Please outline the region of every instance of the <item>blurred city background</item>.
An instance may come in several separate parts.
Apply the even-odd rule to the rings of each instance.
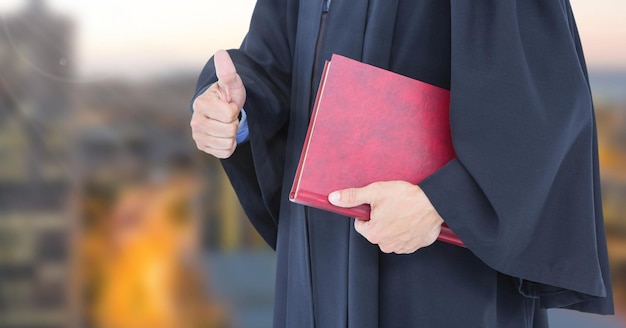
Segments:
[[[218,49],[238,47],[246,31],[255,0],[155,1],[2,0],[0,7],[0,328],[112,327],[116,328],[173,327],[267,327],[271,326],[274,265],[274,255],[249,225],[217,161],[197,151],[189,134],[190,102],[198,73],[208,58]],[[626,327],[626,13],[624,0],[572,0],[587,55],[598,123],[604,203],[618,317],[589,316],[567,311],[551,311],[553,327]]]

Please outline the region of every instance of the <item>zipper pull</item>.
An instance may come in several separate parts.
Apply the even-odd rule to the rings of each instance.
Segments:
[[[329,11],[331,0],[323,0],[323,5],[322,12],[324,13],[328,13]]]

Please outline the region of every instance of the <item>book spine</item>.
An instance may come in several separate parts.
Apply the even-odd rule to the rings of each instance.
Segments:
[[[307,206],[313,207],[331,212],[348,217],[355,218],[361,220],[370,220],[370,206],[366,204],[350,208],[343,208],[335,206],[329,203],[327,199],[327,195],[324,195],[303,191],[298,194],[298,199],[290,199],[295,203]],[[465,247],[464,243],[452,231],[445,223],[441,226],[441,231],[438,240],[461,247]]]
[[[309,131],[305,139],[302,153],[299,162],[290,193],[289,197],[292,201],[299,197],[301,180],[303,168],[306,163],[311,136],[314,132],[314,129],[320,101],[322,97],[323,92],[327,75],[328,69],[330,62],[326,61],[322,74],[322,78],[314,104],[312,115],[309,125],[308,130]]]

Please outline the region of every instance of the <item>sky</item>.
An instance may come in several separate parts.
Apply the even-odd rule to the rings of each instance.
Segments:
[[[80,75],[116,74],[128,76],[168,72],[172,70],[184,70],[197,71],[217,49],[238,47],[245,33],[256,0],[163,0],[141,1],[117,0],[98,1],[72,0],[46,0],[48,7],[54,12],[73,19],[76,25],[76,62]],[[618,67],[626,71],[626,0],[571,0],[576,16],[588,62],[591,69],[608,69]],[[33,0],[0,0],[0,13],[5,14],[17,11]]]
[[[73,19],[75,24],[76,58],[80,74],[89,75],[107,74],[138,75],[179,69],[198,70],[217,49],[237,47],[245,35],[255,0],[154,0],[150,1],[116,0],[46,0],[47,7],[57,15]],[[8,14],[17,12],[31,0],[0,0],[0,14]]]

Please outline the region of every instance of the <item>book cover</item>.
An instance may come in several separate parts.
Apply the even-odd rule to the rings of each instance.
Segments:
[[[416,184],[453,159],[455,155],[451,140],[449,121],[449,109],[450,95],[448,90],[386,70],[334,54],[326,64],[316,98],[305,142],[289,198],[293,202],[360,219],[369,219],[370,209],[369,205],[347,208],[336,207],[328,202],[328,195],[333,191],[353,187],[362,187],[377,181],[401,180]],[[460,246],[464,245],[444,223],[439,239]]]

